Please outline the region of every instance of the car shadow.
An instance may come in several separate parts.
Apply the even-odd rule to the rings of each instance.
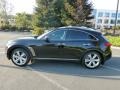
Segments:
[[[11,69],[9,68],[14,69],[16,69],[23,70],[21,69],[26,70],[31,70],[29,68],[25,67],[19,67],[10,65],[6,65],[0,64],[0,68],[2,69],[3,68],[7,68]]]
[[[81,65],[80,64],[80,63],[73,61],[61,61],[45,60],[40,60],[35,61],[35,63],[29,65],[30,68],[26,67],[28,66],[24,67],[20,67],[9,65],[1,65],[0,63],[0,68],[6,68],[25,70],[33,71],[34,70],[41,73],[42,71],[42,73],[53,74],[65,75],[70,76],[82,77],[93,78],[109,79],[116,80],[120,80],[120,64],[119,66],[120,61],[120,57],[113,57],[113,58],[105,63],[105,65],[98,67],[100,68],[94,69],[88,69],[84,67]],[[106,68],[108,67],[112,67],[117,69],[119,70],[110,69],[112,68]],[[32,70],[30,69],[31,67],[32,69]]]
[[[100,68],[94,69],[88,69],[84,67],[81,67],[83,66],[79,64],[81,63],[69,61],[65,62],[67,61],[56,61],[46,60],[42,61],[44,60],[37,61],[33,64],[29,65],[32,69],[38,72],[52,73],[56,74],[67,75],[76,76],[85,77],[94,78],[98,78],[109,79],[120,80],[120,71],[118,71],[108,68],[105,67],[108,66],[110,67],[117,66],[118,69],[120,69],[119,62],[120,64],[120,57],[113,57],[113,58],[105,63],[105,65],[98,67]],[[113,66],[111,66],[112,64]]]

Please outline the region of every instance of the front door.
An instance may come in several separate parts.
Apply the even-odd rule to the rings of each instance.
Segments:
[[[46,35],[41,39],[39,44],[36,48],[37,53],[36,51],[36,53],[38,58],[61,58],[61,54],[60,51],[62,50],[60,50],[62,46],[61,45],[61,44],[64,40],[66,32],[67,31],[62,29],[60,30],[56,30],[51,32]],[[47,40],[46,38],[47,36]]]

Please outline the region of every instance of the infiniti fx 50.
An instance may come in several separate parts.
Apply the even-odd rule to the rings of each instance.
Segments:
[[[72,27],[61,27],[43,34],[39,36],[35,36],[25,37],[14,40],[9,40],[6,46],[6,50],[7,58],[12,61],[15,65],[20,66],[24,66],[28,64],[30,60],[36,60],[40,59],[45,60],[66,60],[76,60],[78,61],[84,66],[91,69],[99,67],[102,63],[103,65],[105,61],[111,58],[112,53],[111,52],[111,45],[100,32],[97,31],[90,28],[80,27],[70,26]]]

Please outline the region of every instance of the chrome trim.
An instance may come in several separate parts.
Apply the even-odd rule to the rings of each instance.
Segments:
[[[46,60],[52,60],[50,59],[55,60],[71,60],[72,61],[73,60],[78,61],[80,59],[73,59],[61,58],[34,58],[32,59],[43,60],[41,59]]]
[[[36,56],[34,49],[32,47],[28,47],[31,52],[33,56]]]

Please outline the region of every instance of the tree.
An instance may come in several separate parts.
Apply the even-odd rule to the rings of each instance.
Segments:
[[[88,20],[92,19],[94,17],[92,16],[91,16],[93,8],[92,10],[92,3],[88,2],[90,0],[64,0],[65,10],[67,12],[67,16],[68,20],[66,19],[64,20],[71,23],[66,23],[67,25],[71,24],[72,25],[86,25]]]
[[[11,3],[7,3],[9,2],[6,0],[0,0],[0,28],[4,27],[8,27],[9,25],[9,23],[8,18],[9,20],[9,16],[11,13],[13,8]]]
[[[0,23],[0,28],[4,27],[5,26],[7,22],[7,17],[6,19],[7,15],[6,8],[7,3],[6,0],[0,0],[0,20],[1,18]]]
[[[17,13],[15,18],[16,26],[19,30],[29,29],[33,27],[31,25],[32,17],[30,14],[23,13]]]
[[[90,0],[36,0],[37,4],[37,5],[34,16],[33,25],[34,27],[38,27],[48,29],[48,28],[64,26],[69,25],[87,25],[87,21],[93,18],[93,16],[91,16],[92,10],[92,4],[88,2]]]

